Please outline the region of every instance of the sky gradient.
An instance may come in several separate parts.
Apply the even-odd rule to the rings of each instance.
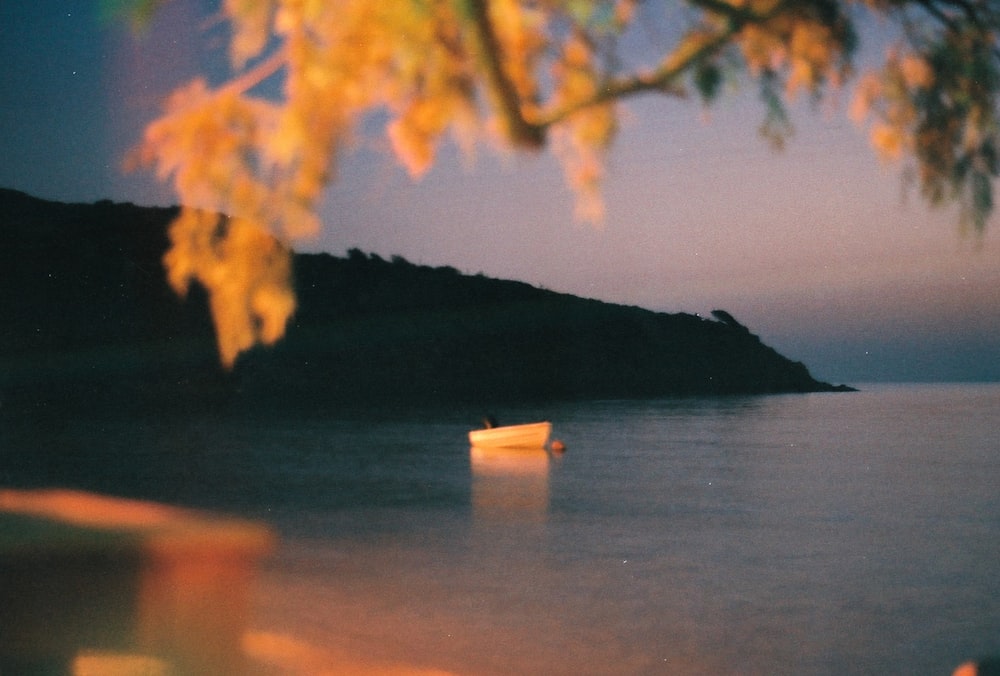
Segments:
[[[471,162],[446,146],[429,174],[415,184],[388,153],[384,137],[363,137],[343,163],[323,205],[324,233],[318,240],[297,245],[298,250],[342,253],[353,247],[429,265],[450,265],[465,272],[521,280],[558,291],[657,310],[701,313],[723,307],[785,356],[804,361],[817,378],[837,382],[1000,379],[1000,247],[997,216],[991,217],[984,237],[961,231],[956,208],[930,209],[915,192],[904,190],[898,167],[882,165],[869,148],[864,133],[845,117],[846,104],[818,110],[802,103],[792,109],[797,134],[782,153],[773,152],[756,133],[764,112],[750,89],[731,93],[706,112],[698,103],[646,97],[625,103],[626,117],[608,165],[605,223],[598,228],[573,221],[573,194],[564,187],[557,161],[549,154],[498,156],[485,149]],[[173,2],[141,37],[96,15],[97,2],[46,1],[0,4],[0,90],[0,185],[50,199],[87,202],[105,198],[147,204],[173,204],[176,199],[148,173],[124,175],[120,163],[169,90],[210,67],[223,43],[190,3]]]

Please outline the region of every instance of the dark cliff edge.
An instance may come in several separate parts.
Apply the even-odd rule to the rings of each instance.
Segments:
[[[335,404],[379,405],[459,401],[485,404],[504,401],[848,391],[852,388],[815,381],[804,365],[781,356],[725,311],[713,311],[714,320],[688,314],[668,314],[574,297],[515,282],[465,275],[450,267],[432,268],[352,251],[345,257],[296,254],[295,283],[300,305],[284,340],[272,348],[256,349],[240,358],[231,373],[219,368],[205,295],[197,289],[181,300],[168,287],[160,260],[167,246],[166,228],[177,210],[114,203],[66,204],[41,200],[16,191],[0,190],[0,246],[6,261],[0,269],[0,303],[5,315],[0,331],[0,411],[49,410],[70,404],[128,409],[203,410],[205,406],[319,409]]]

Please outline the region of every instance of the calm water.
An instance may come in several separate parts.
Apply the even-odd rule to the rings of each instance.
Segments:
[[[464,434],[485,412],[459,409],[395,415],[333,413],[330,419],[263,419],[251,423],[209,418],[178,424],[148,419],[69,421],[43,429],[6,430],[0,480],[7,484],[58,483],[200,506],[266,519],[280,531],[284,542],[263,573],[254,628],[290,634],[332,649],[469,674],[947,674],[964,659],[1000,651],[1000,385],[875,387],[860,393],[713,399],[596,402],[491,411],[506,423],[549,417],[566,454],[471,454]]]

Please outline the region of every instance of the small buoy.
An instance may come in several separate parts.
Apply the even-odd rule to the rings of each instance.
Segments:
[[[556,453],[563,453],[566,449],[565,445],[562,441],[558,440],[553,440],[550,446],[551,450]]]

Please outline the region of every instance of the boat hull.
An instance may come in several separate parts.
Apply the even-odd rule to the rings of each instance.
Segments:
[[[472,446],[480,448],[544,448],[551,432],[551,422],[538,422],[519,425],[505,426],[469,431],[469,440]]]

